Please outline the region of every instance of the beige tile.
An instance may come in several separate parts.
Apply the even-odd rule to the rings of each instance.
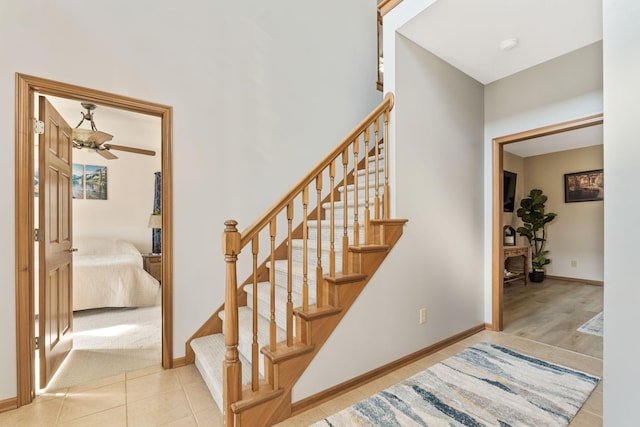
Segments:
[[[207,386],[203,381],[184,385],[183,388],[193,412],[195,412],[217,406]]]
[[[195,413],[196,422],[199,427],[223,427],[224,425],[222,414],[216,405],[216,407],[204,409]]]
[[[183,390],[179,389],[160,394],[154,394],[148,397],[128,403],[127,407],[128,409],[128,425],[137,427],[154,426],[165,424],[188,418],[192,413],[188,402]]]
[[[173,370],[163,370],[143,376],[142,376],[126,381],[127,404],[129,403],[146,398],[153,395],[162,394],[167,392],[181,389],[180,384]]]
[[[159,426],[166,427],[198,427],[198,423],[193,415],[186,416],[188,417],[166,423],[159,424]]]
[[[85,416],[69,422],[56,424],[59,427],[92,427],[96,426],[105,427],[127,427],[127,413],[126,406],[122,405],[105,411]]]
[[[92,414],[105,411],[125,404],[125,382],[118,382],[116,383],[78,393],[68,393],[63,403],[60,413],[59,422],[66,422]]]
[[[85,391],[101,387],[119,382],[125,382],[125,373],[120,374],[104,378],[97,379],[86,383],[74,386],[68,388],[68,393],[76,393]]]
[[[569,427],[603,427],[603,421],[602,417],[595,415],[585,411],[579,411],[569,425]]]
[[[184,386],[188,384],[199,383],[205,383],[200,373],[193,363],[191,365],[180,367],[174,370],[181,384]]]
[[[312,409],[287,420],[285,425],[289,425],[298,427],[301,426],[307,426],[311,424],[321,420],[332,414],[324,412],[320,407]]]
[[[158,365],[154,365],[149,367],[127,372],[125,374],[127,380],[129,380],[156,373],[164,370],[163,366]]]
[[[49,426],[54,426],[59,415],[63,403],[63,399],[44,400],[40,402],[37,398],[33,403],[26,405],[14,410],[6,412],[0,414],[0,425],[5,426],[36,427]]]
[[[603,396],[602,392],[599,392],[594,390],[585,403],[581,409],[594,414],[601,416],[603,415]]]

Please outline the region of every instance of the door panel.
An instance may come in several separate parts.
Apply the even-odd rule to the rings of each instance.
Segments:
[[[39,285],[40,387],[44,388],[65,359],[72,347],[72,327],[73,323],[72,298],[72,265],[71,188],[72,176],[71,151],[72,147],[71,128],[44,97],[39,96],[39,118],[45,122],[45,132],[39,138],[39,158],[40,178],[39,197],[40,227],[44,233],[44,238],[39,242],[40,276]]]

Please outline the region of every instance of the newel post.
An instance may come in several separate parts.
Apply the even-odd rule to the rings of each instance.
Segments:
[[[225,256],[226,272],[224,337],[226,350],[223,365],[223,417],[226,426],[234,426],[233,413],[230,406],[241,399],[241,374],[242,370],[238,350],[238,315],[236,261],[241,249],[241,236],[236,227],[237,221],[228,219],[225,223],[225,228],[222,238],[222,248]]]

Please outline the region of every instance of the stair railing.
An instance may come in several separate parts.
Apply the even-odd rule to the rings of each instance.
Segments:
[[[258,281],[267,279],[270,284],[269,306],[269,334],[268,351],[274,353],[283,347],[290,348],[298,344],[309,344],[305,336],[294,336],[293,277],[293,240],[302,238],[302,299],[301,310],[306,313],[317,311],[330,304],[330,298],[324,286],[325,268],[322,264],[323,240],[329,246],[328,275],[336,277],[337,270],[335,230],[337,213],[342,213],[341,272],[349,272],[349,244],[360,245],[360,221],[358,207],[360,198],[359,171],[364,171],[364,201],[363,226],[364,244],[371,242],[370,219],[389,218],[390,211],[389,198],[390,193],[388,155],[381,156],[388,137],[389,116],[394,103],[394,96],[389,92],[382,102],[339,144],[261,217],[240,234],[235,220],[226,221],[223,236],[223,250],[226,264],[224,336],[226,348],[224,366],[223,411],[226,426],[234,425],[231,405],[242,399],[242,370],[238,347],[239,335],[237,264],[242,250],[251,243],[251,275],[241,286],[251,286],[253,307],[251,359],[251,392],[257,392],[266,386],[271,390],[279,390],[278,372],[268,372],[265,362],[265,382],[261,382],[259,372]],[[275,262],[287,259],[287,284],[285,340],[279,340],[277,336],[276,313]],[[315,308],[310,304],[309,265],[313,255],[309,253],[309,224],[314,222],[317,229],[315,243]],[[328,205],[329,239],[322,237],[323,204]],[[262,248],[269,252],[266,261],[259,267],[258,262],[261,246],[261,234],[269,242]],[[286,226],[286,237],[280,246],[276,247],[277,230],[280,223]],[[344,188],[341,210],[336,207],[339,195],[337,189],[341,184]],[[293,225],[298,204],[302,207],[298,215],[301,225],[294,230]],[[346,186],[353,185],[353,202],[348,200]],[[380,159],[384,160],[384,181],[380,182]],[[315,201],[310,200],[310,186],[316,189]],[[329,178],[329,185],[326,189],[323,184],[325,176]],[[337,164],[342,164],[342,174],[337,174]],[[349,234],[349,223],[353,228]],[[371,183],[370,174],[375,176]],[[364,149],[359,149],[362,142]],[[269,262],[268,275],[266,267]]]

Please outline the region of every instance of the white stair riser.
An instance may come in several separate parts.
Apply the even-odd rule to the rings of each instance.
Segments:
[[[342,222],[338,224],[334,224],[334,251],[338,251],[342,252],[342,239],[344,232],[344,228]],[[323,221],[321,228],[321,236],[323,248],[330,248],[331,231],[328,221]],[[316,226],[308,228],[308,239],[311,241],[317,241],[318,230]],[[353,237],[353,225],[347,227],[347,235],[351,240]],[[361,240],[364,238],[364,228],[362,223],[360,223],[359,232]]]
[[[307,279],[309,294],[309,298],[315,300],[316,296],[316,277],[315,266],[313,270],[309,269]],[[275,279],[277,286],[282,287],[286,289],[287,283],[287,274],[285,270],[276,269],[275,274]],[[299,276],[296,275],[292,277],[292,290],[298,294],[302,294],[303,279],[301,275]]]
[[[195,355],[195,364],[211,393],[217,405],[221,410],[223,403],[222,399],[223,381],[223,376],[222,367],[225,356],[224,338],[222,334],[216,334],[197,338],[190,343]],[[240,360],[242,364],[242,384],[245,385],[249,384],[251,380],[251,363],[240,354]]]
[[[317,249],[314,247],[308,249],[307,254],[308,270],[313,269],[314,273],[317,266],[318,258],[317,253]],[[323,268],[329,265],[330,255],[330,249],[328,244],[322,247],[321,257],[320,257]],[[303,250],[293,250],[292,253],[292,259],[294,262],[298,262],[302,263],[304,258]],[[342,258],[342,252],[335,252],[335,259],[337,260]],[[341,249],[340,247],[335,249]]]
[[[346,199],[348,203],[348,207],[354,205],[355,193],[351,191],[346,193]],[[371,211],[373,206],[374,206],[376,194],[374,190],[370,190],[368,199],[369,205]],[[359,207],[360,209],[360,205],[365,206],[365,200],[367,199],[365,196],[366,193],[362,190],[359,190],[358,195]],[[378,196],[381,202],[384,197],[384,192],[379,190]],[[359,219],[363,214],[364,210],[359,210]],[[351,215],[352,213],[348,214]]]
[[[240,307],[238,311],[239,337],[238,346],[238,350],[247,360],[251,360],[251,356],[253,339],[253,322],[252,311],[247,307]],[[269,320],[259,316],[258,319],[259,323],[258,330],[258,347],[259,349],[269,344]],[[286,334],[284,330],[277,328],[276,335],[276,342],[280,342],[286,338]],[[264,376],[264,362],[262,354],[259,354],[259,373]],[[224,321],[224,312],[220,312],[219,317]]]
[[[275,313],[276,323],[280,328],[285,329],[287,316],[286,312],[287,296],[287,289],[276,286],[276,294]],[[258,284],[258,314],[266,319],[270,319],[271,314],[270,299],[270,284],[266,282]],[[253,310],[254,309],[253,300],[253,287],[245,287],[247,294],[247,306]],[[298,307],[302,306],[302,295],[292,291],[292,301],[294,309]],[[315,304],[315,298],[309,297],[309,304]],[[294,336],[295,334],[295,321],[294,323]]]

